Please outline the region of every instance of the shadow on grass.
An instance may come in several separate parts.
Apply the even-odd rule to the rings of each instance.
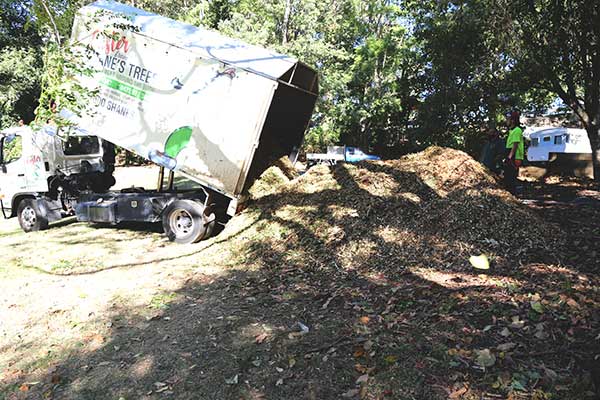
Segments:
[[[69,353],[25,392],[13,391],[15,398],[49,396],[56,399],[153,398],[157,395],[180,399],[332,399],[363,393],[366,398],[442,399],[464,386],[477,398],[507,395],[517,383],[530,392],[537,388],[570,399],[584,398],[593,387],[590,375],[590,355],[598,351],[591,338],[600,321],[582,312],[584,322],[570,335],[571,323],[563,319],[559,309],[539,315],[531,311],[531,294],[563,293],[565,276],[578,277],[577,271],[533,270],[518,265],[494,271],[490,279],[479,278],[459,263],[476,249],[461,236],[458,227],[447,225],[443,215],[420,215],[421,208],[409,199],[380,196],[365,192],[343,166],[333,170],[335,179],[345,188],[342,195],[334,189],[310,194],[286,192],[261,199],[253,207],[261,212],[259,218],[241,232],[222,238],[199,250],[170,258],[190,257],[221,245],[232,246],[243,258],[248,268],[230,269],[215,279],[198,273],[183,282],[172,302],[162,312],[122,304],[104,310],[111,327],[101,346]],[[498,355],[494,366],[485,370],[476,368],[474,350],[490,349]],[[405,174],[401,179],[414,181],[422,201],[442,200],[415,175]],[[546,367],[559,372],[569,392],[557,392],[555,384],[539,379]],[[418,268],[452,275],[447,281],[437,281],[415,272]],[[517,349],[507,357],[495,352],[496,345],[514,340]],[[425,225],[412,226],[404,216],[410,212],[428,219]],[[398,176],[401,172],[366,164],[374,172]],[[550,334],[543,341],[533,336],[541,323]],[[465,202],[470,192],[466,190],[456,194],[449,201]],[[544,257],[523,253],[523,260],[542,262]],[[25,381],[14,379],[3,383],[13,390]],[[493,279],[513,278],[516,286],[502,285]],[[514,329],[515,316],[524,326]],[[510,329],[511,338],[504,337],[504,329]],[[467,285],[456,287],[460,280],[467,280]],[[585,295],[595,296],[586,286]],[[291,206],[302,212],[289,212]]]

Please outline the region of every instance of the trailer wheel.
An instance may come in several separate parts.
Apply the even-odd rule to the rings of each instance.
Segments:
[[[185,244],[194,243],[202,239],[207,235],[210,222],[207,222],[204,213],[204,207],[198,203],[190,200],[176,200],[165,209],[162,220],[165,233],[170,240],[178,243]]]
[[[48,228],[48,220],[45,214],[40,208],[38,203],[35,199],[27,198],[22,200],[19,204],[17,212],[19,223],[24,232],[28,232],[44,230]]]

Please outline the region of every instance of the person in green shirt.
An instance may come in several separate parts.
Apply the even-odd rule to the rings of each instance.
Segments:
[[[520,113],[517,111],[512,111],[506,115],[506,120],[509,130],[506,142],[506,149],[508,153],[505,163],[504,174],[504,183],[508,191],[514,194],[516,190],[517,178],[519,174],[519,169],[523,162],[524,156],[524,149],[523,130],[520,125]]]

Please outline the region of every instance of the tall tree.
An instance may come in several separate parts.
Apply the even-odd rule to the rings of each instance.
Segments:
[[[225,34],[296,56],[319,70],[321,95],[314,115],[312,127],[307,136],[307,149],[315,149],[340,141],[365,147],[387,148],[397,143],[411,109],[410,98],[415,96],[410,81],[416,72],[412,65],[413,55],[410,50],[410,35],[406,20],[405,9],[400,0],[327,0],[323,1],[313,0],[240,0],[235,6],[230,19],[220,24],[219,28]]]
[[[31,3],[27,1],[18,1],[0,0],[0,127],[10,126],[18,120],[23,119],[27,122],[31,121],[34,116],[33,112],[36,106],[39,95],[39,79],[42,67],[40,47],[42,40],[31,12]]]
[[[418,79],[412,82],[420,87],[419,105],[415,123],[414,135],[419,142],[465,147],[481,138],[481,128],[486,125],[495,126],[498,119],[509,107],[529,108],[525,100],[531,97],[524,95],[532,89],[527,83],[511,72],[511,61],[506,53],[510,35],[497,9],[492,6],[494,0],[465,0],[461,1],[431,1],[412,3],[412,11],[415,23],[415,35],[424,67]]]
[[[282,53],[289,54],[318,69],[320,73],[320,96],[313,119],[313,123],[306,140],[309,149],[335,143],[340,138],[339,113],[343,111],[338,106],[344,95],[351,76],[348,71],[351,64],[351,52],[355,41],[351,29],[347,29],[347,21],[352,18],[354,7],[352,0],[289,0],[282,1],[260,0],[240,0],[232,10],[231,18],[220,23],[219,30],[226,35],[238,38],[251,43],[271,48]]]
[[[587,132],[591,145],[595,179],[600,182],[600,3],[596,0],[519,0],[515,1],[503,0],[498,3],[500,8],[507,16],[509,23],[506,27],[514,36],[517,46],[512,54],[516,64],[515,68],[523,78],[557,94],[577,115]]]
[[[44,66],[40,78],[40,96],[35,119],[36,124],[44,124],[51,119],[60,126],[70,124],[58,116],[57,111],[67,109],[78,114],[85,110],[89,102],[88,92],[72,77],[85,71],[80,53],[73,52],[69,45],[69,41],[74,15],[80,5],[79,1],[47,0],[38,0],[33,3],[32,12],[37,28],[44,40],[44,44],[42,49]]]
[[[41,64],[39,54],[32,48],[18,48],[10,46],[3,49],[0,53],[0,127],[12,126],[17,120],[22,119],[27,123],[34,119],[34,110],[37,105],[37,99],[39,95],[39,79],[41,71]]]
[[[416,94],[414,86],[409,83],[415,78],[418,70],[416,53],[412,50],[414,43],[410,36],[406,12],[401,2],[386,0],[376,0],[357,3],[355,13],[356,34],[355,45],[352,53],[353,63],[351,67],[352,79],[348,85],[349,91],[348,96],[343,103],[349,114],[345,116],[343,138],[345,142],[356,144],[367,148],[374,147],[380,152],[384,152],[398,145],[401,141]]]

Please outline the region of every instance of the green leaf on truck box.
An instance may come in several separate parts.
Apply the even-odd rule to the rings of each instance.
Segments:
[[[165,144],[165,154],[172,158],[176,158],[181,151],[186,147],[190,140],[192,135],[192,128],[188,126],[184,126],[177,129],[171,133],[167,140]]]

